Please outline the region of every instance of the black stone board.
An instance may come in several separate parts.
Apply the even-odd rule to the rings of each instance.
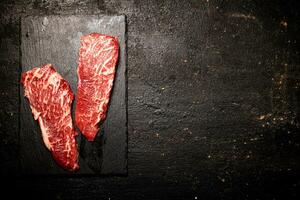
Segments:
[[[89,33],[96,32],[114,36],[118,38],[120,45],[120,55],[112,94],[106,120],[100,127],[100,131],[97,136],[94,142],[88,142],[80,133],[77,139],[80,154],[79,159],[80,170],[76,172],[68,172],[57,165],[43,143],[40,128],[37,122],[33,119],[27,98],[24,97],[24,92],[22,86],[20,86],[21,97],[20,118],[20,153],[21,173],[26,174],[127,174],[127,125],[126,90],[126,46],[125,23],[125,16],[121,15],[117,16],[89,15],[76,15],[62,16],[52,15],[50,16],[29,16],[21,18],[21,64],[23,72],[47,63],[53,64],[56,69],[69,83],[75,95],[75,100],[73,103],[73,120],[74,116],[77,87],[77,66],[81,36]]]

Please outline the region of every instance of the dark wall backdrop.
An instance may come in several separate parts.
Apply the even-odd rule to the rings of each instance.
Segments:
[[[0,6],[1,14],[0,87],[1,117],[0,150],[1,162],[0,167],[6,187],[1,189],[13,188],[15,192],[10,194],[25,194],[41,198],[68,199],[118,199],[128,197],[132,199],[155,199],[159,198],[188,199],[296,199],[300,185],[299,141],[299,110],[300,86],[299,51],[300,7],[297,0],[155,0],[97,0],[86,1],[82,0],[2,0]],[[19,115],[19,81],[20,77],[19,60],[19,19],[20,15],[53,14],[92,14],[92,13],[115,14],[123,14],[127,15],[128,35],[128,152],[128,177],[30,177],[14,178],[12,172],[17,168]]]

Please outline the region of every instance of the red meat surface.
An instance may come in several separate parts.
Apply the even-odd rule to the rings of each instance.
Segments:
[[[99,123],[105,120],[109,102],[114,80],[117,61],[118,59],[119,45],[117,39],[114,37],[96,33],[92,33],[81,37],[81,45],[79,53],[79,61],[77,70],[78,78],[77,99],[76,103],[75,120],[78,127],[82,133],[89,141],[93,141],[99,130]]]
[[[61,75],[57,73],[53,66],[51,64],[47,64],[39,68],[35,68],[22,74],[21,82],[24,87],[25,96],[28,98],[33,115],[35,120],[38,120],[41,130],[44,143],[51,152],[54,159],[61,167],[71,171],[78,169],[78,153],[75,138],[77,134],[74,129],[71,116],[71,106],[74,96],[67,81],[63,79]]]

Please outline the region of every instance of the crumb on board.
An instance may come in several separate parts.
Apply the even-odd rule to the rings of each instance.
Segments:
[[[281,20],[280,22],[280,26],[284,28],[287,28],[288,26],[288,22],[285,20]]]

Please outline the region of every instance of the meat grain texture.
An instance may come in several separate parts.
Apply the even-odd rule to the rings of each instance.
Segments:
[[[78,78],[77,98],[75,116],[76,123],[81,132],[89,141],[93,141],[99,130],[99,123],[105,120],[109,101],[113,85],[118,57],[119,47],[118,40],[114,37],[96,33],[92,33],[81,37],[81,45],[79,53],[79,61],[77,70]]]
[[[78,161],[78,153],[75,138],[77,134],[74,128],[71,115],[71,106],[74,96],[67,81],[63,79],[61,75],[57,73],[54,67],[50,64],[46,64],[40,68],[35,68],[22,74],[21,82],[24,87],[25,96],[28,98],[33,115],[35,120],[38,120],[41,129],[43,140],[46,146],[51,152],[54,159],[60,166],[68,170],[73,171],[79,168]]]

